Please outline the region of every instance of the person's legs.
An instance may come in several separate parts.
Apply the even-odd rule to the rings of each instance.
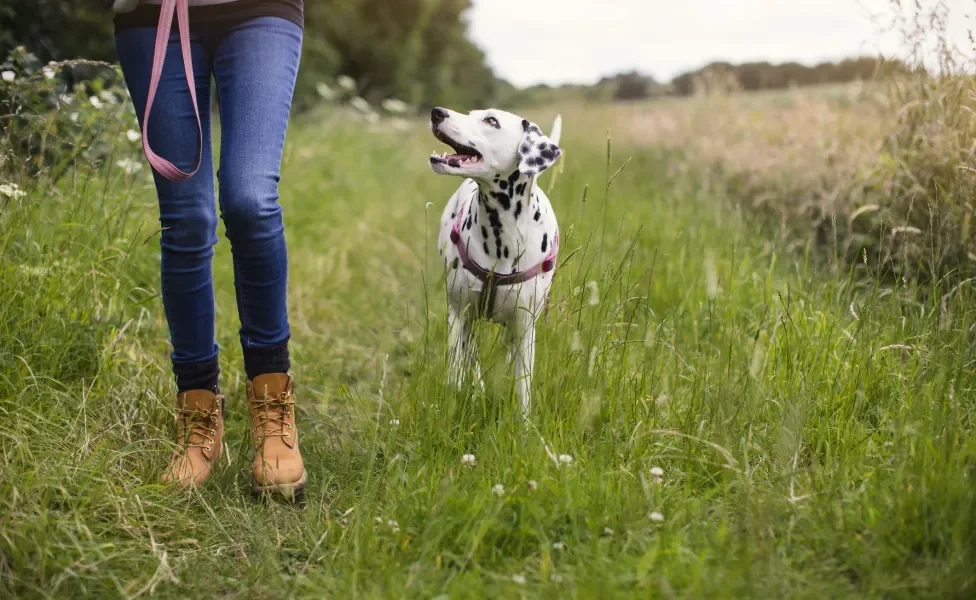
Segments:
[[[215,314],[211,264],[216,236],[217,217],[214,202],[213,166],[210,138],[210,54],[200,39],[193,39],[192,60],[203,133],[202,161],[197,174],[183,182],[173,182],[153,172],[159,203],[161,230],[161,285],[163,302],[173,348],[171,357],[177,382],[177,448],[162,479],[185,487],[202,485],[219,459],[222,448],[222,400],[218,394],[219,371],[214,331]],[[155,151],[183,170],[189,169],[196,158],[198,136],[196,119],[184,72],[178,36],[174,34],[171,39],[148,127],[143,133]],[[118,56],[140,123],[145,112],[153,60],[156,30],[152,27],[121,30],[116,37]]]
[[[239,316],[241,321],[240,335],[247,377],[251,435],[255,453],[253,470],[255,492],[277,492],[293,497],[308,480],[298,446],[288,348],[290,333],[287,312],[287,254],[278,189],[280,163],[302,45],[302,28],[288,20],[264,16],[234,26],[215,44],[213,64],[222,127],[219,178],[219,203],[232,249]]]
[[[216,237],[217,218],[214,199],[214,179],[210,129],[210,104],[211,58],[205,45],[194,36],[191,48],[196,90],[203,130],[202,162],[197,173],[185,182],[173,182],[153,171],[159,203],[161,229],[161,285],[163,302],[173,348],[171,356],[179,392],[200,389],[216,391],[219,372],[215,339],[215,314],[211,264]],[[183,170],[191,168],[197,152],[197,124],[184,72],[178,34],[171,35],[164,66],[147,131],[143,132],[155,151]],[[155,28],[134,28],[120,31],[116,36],[116,46],[121,65],[140,124],[145,111],[154,53]]]
[[[296,24],[281,18],[262,17],[239,24],[225,34],[214,48],[214,70],[222,129],[219,173],[219,204],[232,249],[239,316],[241,321],[240,336],[248,379],[264,374],[288,372],[289,366],[287,348],[290,332],[287,311],[287,252],[278,189],[280,163],[301,51],[302,31]]]

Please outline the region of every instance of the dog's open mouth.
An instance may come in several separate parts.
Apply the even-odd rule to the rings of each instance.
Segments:
[[[438,129],[434,129],[434,135],[438,140],[451,147],[454,153],[432,154],[429,160],[431,165],[441,164],[456,168],[474,165],[482,160],[482,155],[473,148],[457,142],[451,139],[445,134]]]

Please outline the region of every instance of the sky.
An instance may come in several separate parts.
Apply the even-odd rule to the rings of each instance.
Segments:
[[[603,76],[635,69],[663,81],[717,59],[735,62],[766,60],[773,62],[796,61],[807,64],[865,54],[902,55],[904,46],[899,35],[883,33],[881,14],[891,15],[890,0],[474,0],[474,9],[468,14],[471,34],[498,75],[521,87],[534,84],[591,83]],[[949,31],[951,40],[965,51],[972,51],[967,32],[976,25],[976,0],[944,0],[950,7]]]

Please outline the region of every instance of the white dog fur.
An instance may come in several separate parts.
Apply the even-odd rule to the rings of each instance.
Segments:
[[[548,258],[555,258],[553,244],[558,243],[558,225],[548,197],[536,184],[537,175],[551,166],[560,155],[561,118],[557,116],[548,138],[535,124],[512,113],[491,109],[463,114],[436,107],[431,113],[431,129],[437,139],[453,148],[456,154],[432,155],[429,162],[435,173],[465,177],[464,181],[448,202],[442,216],[438,246],[446,267],[449,311],[449,380],[455,386],[462,385],[466,366],[479,384],[481,375],[471,337],[471,321],[482,316],[507,328],[510,361],[513,365],[517,393],[525,416],[530,412],[532,375],[535,358],[535,325],[546,306],[555,270],[538,268]],[[460,239],[471,261],[481,268],[497,275],[505,275],[537,268],[536,276],[524,282],[497,286],[486,307],[482,295],[486,286],[481,279],[466,269],[450,234],[460,214]]]

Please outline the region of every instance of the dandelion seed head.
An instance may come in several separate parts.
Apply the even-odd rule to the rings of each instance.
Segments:
[[[660,512],[654,511],[648,514],[648,518],[653,522],[664,522],[664,515]]]
[[[663,469],[659,467],[655,466],[650,469],[650,474],[655,477],[663,477],[664,473]]]
[[[559,463],[566,465],[572,465],[574,460],[573,456],[566,454],[562,454],[558,456]]]
[[[471,467],[475,466],[476,462],[476,456],[473,454],[464,454],[461,459],[463,466]]]

